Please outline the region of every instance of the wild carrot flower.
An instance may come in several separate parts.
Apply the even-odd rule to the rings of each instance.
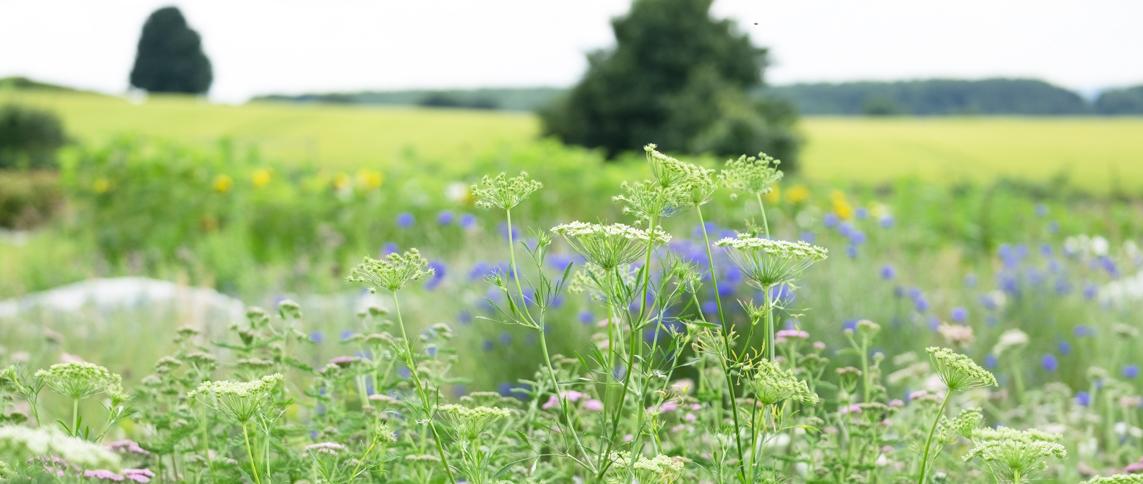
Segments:
[[[36,376],[42,379],[46,385],[58,394],[78,400],[101,394],[119,395],[123,393],[121,377],[98,365],[84,362],[72,362],[52,365],[49,369],[36,371]]]
[[[7,425],[0,427],[0,454],[16,462],[33,458],[58,458],[70,464],[86,467],[105,467],[118,468],[120,460],[115,453],[99,445],[66,435],[54,426],[35,428]]]
[[[475,197],[477,206],[484,208],[497,208],[503,210],[510,210],[516,207],[525,199],[543,186],[540,182],[530,178],[526,172],[522,172],[514,177],[508,177],[506,173],[500,173],[494,177],[484,176],[480,182],[471,187],[471,191]]]
[[[573,222],[554,226],[550,231],[564,237],[572,248],[581,254],[589,261],[607,270],[635,262],[644,254],[649,244],[662,245],[670,242],[670,236],[660,229],[644,230],[617,223],[608,225],[579,222]]]
[[[1003,427],[995,429],[978,429],[972,436],[974,447],[963,457],[966,462],[977,458],[985,462],[997,476],[1019,482],[1023,478],[1027,478],[1046,467],[1049,460],[1062,459],[1067,455],[1066,448],[1058,442],[1059,436],[1033,430],[1021,431]]]
[[[254,416],[267,409],[274,397],[275,392],[282,387],[283,378],[282,374],[272,374],[257,380],[240,382],[230,381],[205,381],[187,397],[201,401],[213,410],[223,413],[241,423],[247,422]]]
[[[748,279],[760,288],[765,289],[779,283],[790,282],[815,263],[827,259],[828,251],[824,248],[800,241],[794,242],[753,237],[741,234],[736,238],[725,238],[715,242],[717,246],[729,249],[730,258],[744,273]]]
[[[367,258],[352,270],[348,279],[352,283],[360,284],[374,291],[385,290],[392,292],[400,290],[410,282],[433,275],[433,270],[428,265],[428,261],[415,249],[411,249],[402,253],[391,253],[379,259]]]
[[[794,401],[814,406],[818,401],[818,396],[810,390],[806,382],[797,378],[792,370],[780,367],[777,363],[763,359],[757,362],[752,383],[752,387],[758,400],[765,404],[770,405],[786,401]]]
[[[966,356],[955,352],[947,348],[931,347],[926,349],[930,356],[930,360],[935,370],[950,391],[958,391],[997,386],[997,381],[991,373],[977,365],[973,360]]]
[[[782,162],[764,153],[759,153],[758,156],[749,156],[743,155],[735,159],[728,160],[719,174],[719,178],[723,185],[732,191],[743,192],[753,195],[765,195],[776,189],[776,185],[783,177],[783,172],[777,168]]]

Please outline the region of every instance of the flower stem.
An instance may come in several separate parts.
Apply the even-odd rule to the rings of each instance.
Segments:
[[[929,457],[932,441],[935,431],[947,405],[951,398],[953,392],[950,388],[946,393],[931,426],[924,448],[918,480],[917,484],[925,484],[926,472],[928,468]]]
[[[456,482],[443,447],[443,444],[433,418],[432,405],[422,384],[413,355],[414,355],[411,343],[408,337],[401,313],[397,292],[393,290],[392,295],[395,311],[406,351],[406,362],[420,398],[427,421],[434,438],[437,450],[449,481],[454,484]]]
[[[764,233],[765,237],[770,239],[770,232],[767,219],[765,208],[762,200],[761,193],[755,195],[759,206],[762,218]]]
[[[709,270],[714,290],[718,315],[722,329],[721,333],[726,357],[722,359],[722,368],[725,376],[730,398],[730,404],[735,430],[735,440],[739,463],[739,477],[744,482],[748,481],[745,470],[744,454],[741,439],[741,428],[738,415],[736,389],[726,361],[730,356],[732,351],[728,333],[731,329],[725,316],[719,292],[718,279],[711,250],[709,237],[701,207],[696,207],[700,226],[702,231]]]
[[[256,465],[248,433],[246,422],[243,422],[241,426],[243,433],[244,441],[253,478],[256,484],[261,484],[260,476]]]
[[[80,435],[78,427],[79,425],[79,398],[72,398],[72,421],[71,432],[73,437],[79,437]]]

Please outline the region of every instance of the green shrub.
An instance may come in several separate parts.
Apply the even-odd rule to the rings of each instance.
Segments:
[[[46,171],[0,171],[0,227],[7,229],[26,229],[34,227],[47,221],[58,212],[63,203],[58,177],[55,173]]]
[[[20,167],[21,168],[40,168],[54,166],[56,151],[66,143],[67,139],[61,122],[57,116],[52,112],[11,104],[0,108],[0,169]]]

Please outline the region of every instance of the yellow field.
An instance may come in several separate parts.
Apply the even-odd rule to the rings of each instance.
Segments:
[[[501,143],[532,139],[538,132],[537,120],[529,114],[440,110],[314,105],[254,104],[239,106],[218,105],[185,98],[153,98],[141,104],[117,98],[75,94],[0,92],[0,102],[13,101],[47,107],[61,114],[70,133],[82,141],[96,141],[118,134],[139,134],[195,144],[209,143],[223,137],[258,146],[267,158],[289,162],[306,161],[347,168],[363,164],[385,164],[408,149],[431,157],[464,159],[466,152],[483,150]],[[808,141],[803,157],[806,175],[821,180],[874,182],[910,175],[935,180],[981,180],[1003,175],[1041,181],[1066,171],[1077,185],[1103,193],[1115,186],[1137,193],[1143,186],[1143,118],[807,118],[800,126]]]

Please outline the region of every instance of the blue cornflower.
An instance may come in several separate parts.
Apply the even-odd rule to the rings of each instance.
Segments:
[[[1085,391],[1081,391],[1076,393],[1075,400],[1077,404],[1083,407],[1089,407],[1091,404],[1091,397],[1090,393]]]
[[[452,391],[453,397],[459,398],[468,394],[468,389],[466,385],[462,383],[458,383],[453,386]]]
[[[512,336],[510,333],[506,332],[501,332],[499,338],[502,344],[507,346],[511,344],[512,340]]]
[[[438,348],[435,346],[427,346],[425,349],[426,354],[430,357],[436,358],[435,357],[437,356],[438,352]]]
[[[433,270],[432,276],[425,284],[426,289],[433,290],[439,287],[446,274],[446,267],[443,262],[437,261],[431,261],[427,266]]]
[[[956,307],[951,310],[950,319],[954,322],[963,323],[967,320],[968,316],[968,312],[966,308],[962,307]]]
[[[462,325],[466,326],[471,324],[473,320],[473,316],[470,312],[466,310],[462,310],[457,317],[458,322]]]
[[[885,215],[880,218],[879,224],[882,228],[887,229],[892,228],[894,224],[894,218],[890,215]]]
[[[351,330],[343,330],[340,334],[340,340],[345,341],[353,337],[355,333]]]
[[[594,315],[590,311],[584,310],[578,314],[578,319],[581,324],[588,325],[592,325],[594,322]]]
[[[862,220],[868,218],[869,214],[868,210],[864,207],[860,207],[854,210],[854,215],[857,219]]]
[[[1069,342],[1065,341],[1060,341],[1057,346],[1058,351],[1061,355],[1066,356],[1070,355],[1071,350],[1071,346]]]
[[[914,299],[914,303],[915,309],[918,313],[923,313],[927,311],[929,307],[929,304],[925,298],[922,296]]]
[[[880,277],[884,280],[888,281],[894,279],[895,275],[896,275],[895,270],[891,265],[886,264],[881,268],[880,273]]]
[[[856,259],[858,255],[858,249],[857,245],[853,244],[848,244],[846,251],[848,256],[852,259]]]
[[[323,342],[325,337],[323,331],[312,331],[309,336],[310,341],[316,344],[319,344]]]
[[[452,224],[455,220],[455,216],[453,212],[447,210],[443,210],[438,213],[437,218],[437,223],[442,226],[447,226]]]
[[[992,369],[996,368],[998,364],[998,360],[997,356],[993,354],[988,354],[984,361],[986,369]]]
[[[399,251],[399,247],[396,243],[388,242],[383,246],[382,251],[382,255],[386,255],[395,253]]]
[[[977,278],[975,274],[969,273],[971,274],[966,275],[964,279],[964,285],[968,288],[974,288],[977,284]]]
[[[839,223],[839,219],[837,215],[833,213],[828,213],[823,216],[823,225],[828,228],[832,228],[837,227]]]
[[[1134,364],[1129,364],[1124,367],[1122,371],[1123,376],[1128,379],[1134,379],[1138,377],[1140,370],[1138,366]]]
[[[510,234],[511,236],[512,240],[518,241],[520,236],[520,232],[518,228],[512,226],[511,233],[509,233],[507,224],[502,222],[498,226],[498,230],[501,236],[506,239],[508,239]]]
[[[396,221],[397,225],[401,228],[408,228],[413,226],[415,222],[415,218],[412,214],[407,212],[403,212],[397,216]]]
[[[808,243],[814,243],[816,239],[816,235],[812,232],[808,231],[802,231],[799,236],[799,240]]]
[[[488,352],[493,350],[494,348],[494,342],[486,339],[482,343],[482,347],[483,351]]]
[[[1083,337],[1090,336],[1095,333],[1089,326],[1083,325],[1077,325],[1074,329],[1074,333],[1076,337]]]
[[[855,331],[858,320],[856,319],[850,319],[852,320],[847,320],[843,322],[843,330]]]
[[[1091,283],[1087,283],[1084,288],[1083,293],[1084,298],[1088,300],[1094,300],[1098,293],[1098,289],[1096,285]]]
[[[1049,353],[1044,355],[1041,360],[1041,364],[1044,370],[1048,372],[1055,372],[1058,368],[1059,365],[1058,360],[1055,355]]]
[[[473,214],[465,213],[460,216],[460,217],[458,222],[461,228],[468,229],[475,227],[476,223],[476,218]]]
[[[712,315],[717,313],[717,303],[712,300],[708,300],[702,303],[702,310],[704,314]]]
[[[1037,216],[1042,217],[1047,216],[1048,212],[1048,208],[1044,203],[1040,203],[1035,205],[1035,212]]]
[[[401,379],[408,379],[411,375],[411,373],[408,367],[402,365],[398,369],[397,373]]]

